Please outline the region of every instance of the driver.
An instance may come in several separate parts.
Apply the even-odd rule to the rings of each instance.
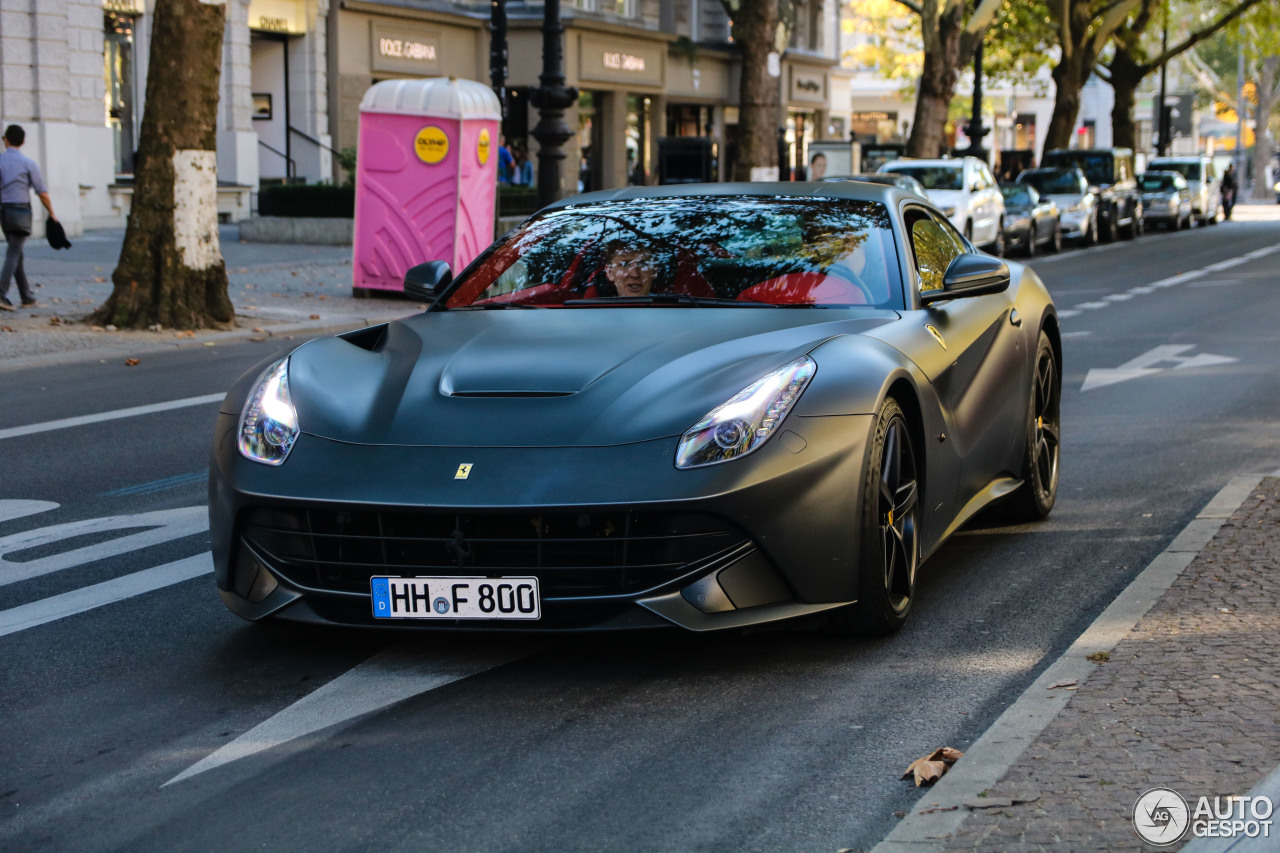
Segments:
[[[618,296],[631,297],[648,295],[653,287],[658,269],[658,263],[647,248],[630,246],[620,240],[607,245],[605,253],[606,260],[604,270],[606,277],[616,290]]]

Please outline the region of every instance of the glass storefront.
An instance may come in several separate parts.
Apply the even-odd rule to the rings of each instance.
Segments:
[[[108,11],[104,15],[104,69],[106,125],[113,130],[116,173],[122,175],[132,175],[134,170],[135,142],[134,55],[134,41],[137,16]]]

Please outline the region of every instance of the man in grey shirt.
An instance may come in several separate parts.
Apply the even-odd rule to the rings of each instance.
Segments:
[[[11,279],[16,278],[22,307],[33,307],[37,304],[24,270],[23,259],[23,246],[32,229],[32,217],[30,191],[34,190],[49,214],[49,218],[56,221],[49,194],[37,164],[19,151],[25,140],[25,130],[16,124],[7,127],[4,133],[4,150],[0,155],[0,222],[7,245],[3,266],[0,270],[0,310],[15,310],[7,296]]]

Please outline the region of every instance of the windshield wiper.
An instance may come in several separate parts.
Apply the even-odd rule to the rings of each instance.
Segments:
[[[451,311],[466,310],[494,310],[517,309],[538,309],[546,307],[541,305],[509,303],[484,303],[478,304],[464,305],[446,309]]]
[[[661,293],[639,296],[598,297],[567,300],[562,304],[566,307],[607,307],[617,305],[689,305],[695,307],[734,307],[773,308],[777,306],[766,303],[740,301],[732,299],[709,297],[696,297],[686,293]]]

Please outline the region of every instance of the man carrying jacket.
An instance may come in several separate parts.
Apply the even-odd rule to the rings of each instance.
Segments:
[[[25,132],[21,126],[12,123],[4,132],[4,150],[0,155],[0,223],[7,245],[3,266],[0,270],[0,310],[13,311],[14,307],[8,298],[10,280],[16,278],[22,307],[33,307],[37,304],[24,270],[23,259],[23,246],[32,229],[30,193],[33,189],[49,214],[49,218],[56,221],[49,194],[37,164],[19,151],[25,140]]]

